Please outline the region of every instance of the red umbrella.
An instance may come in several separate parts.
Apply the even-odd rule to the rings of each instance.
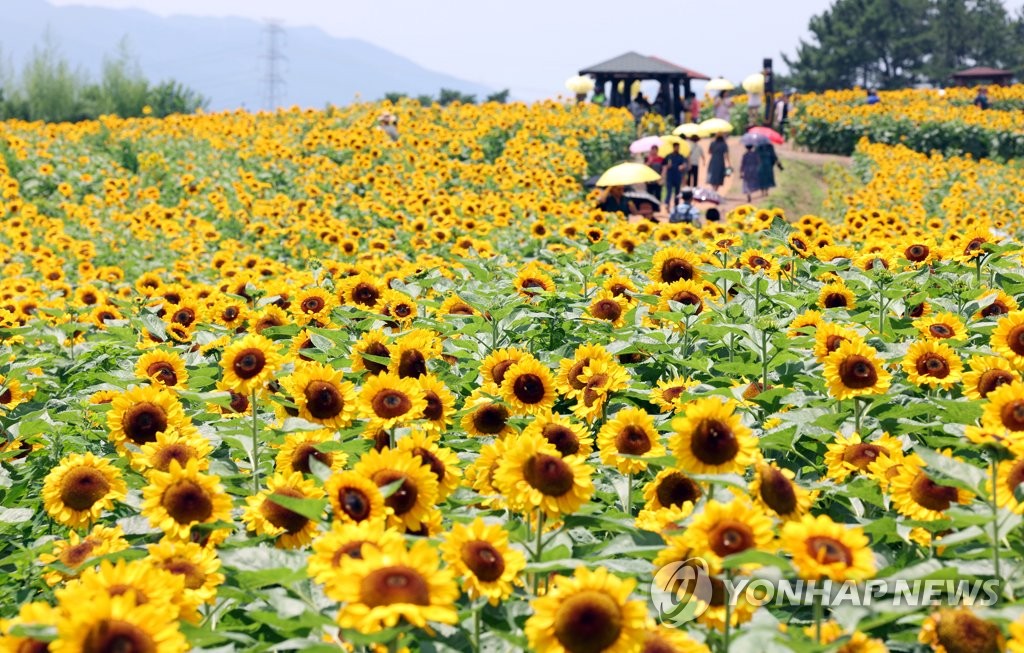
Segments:
[[[781,144],[785,142],[784,137],[778,132],[768,127],[762,126],[756,126],[749,129],[747,133],[759,134],[768,138],[773,144]]]

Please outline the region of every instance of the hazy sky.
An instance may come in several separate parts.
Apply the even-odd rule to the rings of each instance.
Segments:
[[[631,50],[661,57],[710,75],[738,80],[759,69],[763,57],[774,57],[777,69],[784,70],[779,52],[792,53],[800,37],[806,37],[808,18],[830,6],[830,0],[676,0],[633,2],[626,0],[519,0],[499,2],[476,0],[48,0],[57,5],[79,4],[147,10],[162,15],[184,14],[283,19],[285,26],[315,25],[338,37],[360,38],[407,57],[423,66],[496,88],[510,87],[517,98],[531,99],[564,93],[564,81],[579,69]],[[1015,9],[1022,3],[1015,1],[1006,3]]]

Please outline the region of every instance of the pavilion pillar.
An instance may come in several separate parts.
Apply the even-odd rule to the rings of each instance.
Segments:
[[[681,106],[679,90],[679,78],[673,78],[669,83],[670,86],[669,91],[670,114],[677,125],[681,123],[680,116],[681,110]]]

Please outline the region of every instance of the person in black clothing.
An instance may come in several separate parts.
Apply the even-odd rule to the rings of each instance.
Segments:
[[[664,159],[662,166],[662,181],[666,188],[666,198],[669,203],[669,212],[675,207],[676,198],[682,187],[684,174],[684,170],[687,164],[687,159],[681,154],[678,142],[674,142],[672,150]]]
[[[597,207],[601,210],[610,213],[619,213],[626,217],[637,214],[637,210],[633,202],[624,196],[625,187],[619,186],[612,186],[605,190],[599,198]]]
[[[987,110],[990,105],[986,87],[979,87],[977,94],[973,101],[974,106],[975,106],[982,110]]]

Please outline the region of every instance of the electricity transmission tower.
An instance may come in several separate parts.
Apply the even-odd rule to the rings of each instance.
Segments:
[[[280,102],[286,96],[286,82],[284,76],[284,65],[287,59],[283,52],[286,41],[286,34],[281,21],[277,19],[265,19],[263,32],[265,49],[261,57],[263,61],[263,75],[262,79],[264,107],[271,111],[275,110]]]

